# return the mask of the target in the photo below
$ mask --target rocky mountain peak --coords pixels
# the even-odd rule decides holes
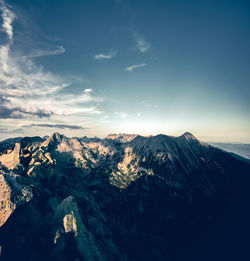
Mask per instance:
[[[231,251],[239,247],[240,252],[246,244],[246,253],[249,253],[248,239],[250,232],[249,220],[250,216],[249,192],[250,180],[250,165],[221,150],[201,142],[190,133],[186,132],[179,137],[160,135],[146,137],[133,134],[113,134],[104,139],[92,138],[69,138],[58,133],[53,134],[45,140],[39,137],[25,138],[18,141],[12,140],[5,142],[0,155],[0,233],[0,259],[7,260],[62,260],[66,261],[77,260],[135,260],[162,260],[170,261],[195,260],[222,260],[217,256],[224,257],[227,252],[230,261]],[[244,260],[236,256],[235,260]]]
[[[179,137],[182,137],[186,139],[196,139],[197,141],[197,139],[193,134],[189,132],[186,132]]]
[[[57,132],[54,133],[50,136],[53,141],[56,142],[60,143],[65,136]]]
[[[57,132],[54,133],[41,144],[42,147],[50,147],[50,148],[55,146],[61,143],[63,139],[65,136]]]

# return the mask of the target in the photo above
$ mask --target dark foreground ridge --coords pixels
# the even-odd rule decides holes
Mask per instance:
[[[9,139],[0,143],[0,259],[30,261],[42,260],[79,261],[157,260],[172,261],[250,260],[250,189],[250,166],[248,162],[198,140],[190,132],[177,137],[162,135],[146,137],[137,135],[113,134],[104,139],[81,137],[83,138],[69,138],[56,132],[48,138],[32,137]]]

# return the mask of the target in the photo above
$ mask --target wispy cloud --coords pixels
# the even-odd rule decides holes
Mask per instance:
[[[95,96],[93,89],[87,88],[77,94],[74,94],[66,89],[71,87],[72,82],[59,75],[57,75],[46,70],[41,66],[36,64],[33,57],[48,55],[62,54],[65,50],[62,45],[54,49],[39,50],[28,55],[22,55],[22,50],[13,51],[13,44],[15,31],[12,24],[16,16],[9,6],[2,0],[0,0],[0,12],[2,24],[0,30],[6,35],[6,39],[0,46],[0,120],[12,128],[19,121],[17,120],[26,118],[30,120],[32,124],[41,124],[41,119],[45,118],[50,118],[52,124],[56,123],[58,120],[62,121],[61,128],[66,121],[80,121],[86,114],[100,114],[103,112],[98,108],[98,104],[104,100]]]
[[[146,63],[142,63],[142,64],[133,65],[126,68],[125,69],[125,70],[130,72],[134,71],[134,70],[148,65]]]
[[[139,51],[143,53],[149,51],[150,47],[151,47],[151,43],[147,41],[140,35],[136,33],[134,33],[134,37],[136,42],[136,47]]]
[[[90,93],[94,90],[90,89],[92,88],[88,88],[84,90],[84,93]]]
[[[83,127],[78,125],[74,125],[60,124],[52,124],[46,123],[42,123],[40,124],[33,124],[25,125],[21,126],[24,128],[37,127],[49,128],[62,129],[71,129],[75,130],[80,129],[87,129]]]
[[[127,113],[123,112],[115,112],[115,116],[116,115],[121,119],[123,120],[129,118],[129,115]]]
[[[21,128],[17,128],[10,130],[7,128],[0,128],[0,133],[3,134],[14,134],[23,133],[23,129]]]
[[[104,54],[102,53],[94,55],[94,59],[99,60],[106,60],[114,58],[116,56],[117,52],[113,51],[108,52],[110,53]]]
[[[28,55],[24,56],[25,57],[33,58],[38,57],[47,56],[58,55],[62,54],[66,51],[64,47],[62,46],[58,46],[48,49],[36,49],[31,51]]]

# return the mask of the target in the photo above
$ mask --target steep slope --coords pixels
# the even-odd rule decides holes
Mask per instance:
[[[249,221],[250,215],[250,164],[234,157],[221,150],[199,141],[189,132],[177,137],[162,135],[144,137],[137,135],[111,135],[104,139],[92,138],[69,138],[56,132],[45,140],[37,137],[21,139],[7,151],[3,152],[0,159],[4,164],[0,166],[0,175],[6,178],[0,180],[2,187],[6,187],[6,181],[15,176],[18,183],[8,187],[8,192],[1,200],[5,205],[6,199],[19,207],[9,208],[11,215],[6,215],[2,206],[0,214],[3,218],[0,230],[0,243],[3,260],[13,260],[17,258],[24,260],[108,260],[173,260],[177,261],[188,260],[247,260],[250,256],[248,252],[250,227]],[[21,195],[30,190],[29,200],[15,195]],[[10,249],[16,249],[15,253]]]
[[[17,207],[28,202],[32,199],[32,191],[29,187],[24,185],[22,181],[23,181],[22,177],[19,176],[11,173],[4,173],[0,174],[0,208],[1,206],[0,213],[1,213],[0,218],[0,227],[4,224]]]

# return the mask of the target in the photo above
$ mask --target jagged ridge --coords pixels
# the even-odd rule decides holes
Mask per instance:
[[[1,199],[0,220],[0,243],[3,259],[10,260],[20,257],[24,260],[103,260],[214,260],[227,251],[227,259],[236,254],[233,249],[228,252],[228,245],[237,243],[235,239],[240,240],[241,248],[247,247],[243,235],[248,235],[250,228],[246,221],[250,216],[249,203],[250,165],[233,157],[225,152],[200,141],[188,132],[178,137],[163,135],[145,137],[138,135],[111,135],[104,139],[81,137],[69,138],[56,132],[46,139],[37,137],[9,140],[0,154],[1,187],[9,188]],[[230,229],[236,221],[243,225],[236,230],[224,236],[223,231]],[[218,242],[223,242],[220,251],[215,247]],[[14,182],[11,177],[16,177]],[[11,251],[15,247],[16,252]],[[238,239],[241,234],[242,240]],[[198,233],[202,230],[203,234]]]

